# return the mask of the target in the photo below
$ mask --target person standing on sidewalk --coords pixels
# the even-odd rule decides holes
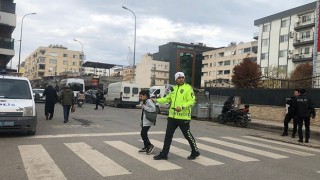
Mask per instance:
[[[164,159],[166,160],[168,155],[174,133],[177,127],[179,127],[183,134],[186,139],[187,139],[192,150],[191,155],[187,157],[190,161],[200,156],[195,140],[190,131],[191,109],[195,102],[195,97],[193,89],[189,84],[185,83],[185,76],[183,72],[177,72],[175,75],[176,86],[174,86],[173,91],[165,97],[159,99],[155,99],[154,101],[161,104],[164,103],[171,103],[168,116],[166,132],[164,142],[163,148],[159,155],[152,157],[156,160],[160,160]]]
[[[98,110],[98,106],[99,106],[103,107],[101,108],[104,109],[104,105],[101,104],[101,100],[103,100],[103,92],[98,88],[97,87],[96,100],[96,106],[95,110]]]
[[[69,119],[68,120],[69,116],[70,110],[72,108],[74,108],[75,99],[74,98],[74,92],[71,90],[69,85],[66,85],[64,89],[62,91],[59,97],[58,101],[62,103],[64,116],[64,123],[67,123]]]
[[[46,120],[51,120],[53,118],[55,103],[57,103],[58,98],[56,90],[50,85],[48,85],[48,86],[45,90],[43,94],[43,96],[45,96],[46,97],[45,102],[45,112]]]
[[[294,107],[297,96],[299,96],[299,91],[300,90],[296,89],[294,91],[294,96],[289,99],[286,103],[287,105],[288,103],[288,111],[286,115],[285,114],[284,125],[284,130],[281,136],[288,136],[288,125],[292,118],[293,120],[293,127],[292,138],[295,138],[295,135],[297,131],[297,118],[295,116],[295,107]]]
[[[304,89],[299,89],[300,95],[297,97],[295,107],[296,117],[297,115],[298,129],[299,138],[298,142],[303,142],[303,136],[302,131],[303,121],[305,125],[305,143],[309,143],[310,133],[310,117],[312,116],[313,120],[315,118],[316,114],[315,109],[311,100],[311,99],[306,96],[306,90]]]
[[[145,153],[150,154],[152,153],[154,149],[154,145],[152,145],[148,137],[148,132],[151,126],[155,126],[155,122],[152,122],[147,119],[146,116],[145,112],[147,111],[150,112],[156,112],[156,108],[154,103],[150,98],[149,90],[141,90],[139,93],[139,98],[142,102],[141,109],[142,107],[141,120],[141,132],[140,134],[142,139],[144,143],[144,148],[138,151],[141,152],[147,152]]]

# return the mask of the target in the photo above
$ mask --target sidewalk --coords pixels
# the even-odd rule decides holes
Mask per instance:
[[[298,144],[317,148],[320,148],[320,127],[318,126],[310,126],[310,142],[308,143],[299,143],[298,140],[298,134],[296,134],[296,138],[291,138],[292,128],[293,127],[292,123],[289,123],[289,136],[285,136],[285,137],[279,135],[282,133],[283,129],[283,123],[281,122],[270,121],[255,119],[251,119],[253,120],[249,123],[248,128],[264,130],[269,131],[267,130],[272,130],[280,132],[277,134],[273,133],[273,135],[267,134],[261,136],[264,138],[286,142],[294,144]],[[305,137],[304,132],[304,126],[303,129],[303,134]]]

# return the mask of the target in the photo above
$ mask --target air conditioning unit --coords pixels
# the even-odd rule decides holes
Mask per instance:
[[[291,55],[288,55],[287,58],[290,59],[292,58]]]
[[[289,50],[288,53],[291,54],[294,52],[291,50]]]
[[[290,31],[289,36],[291,37],[289,38],[294,38],[294,32]]]

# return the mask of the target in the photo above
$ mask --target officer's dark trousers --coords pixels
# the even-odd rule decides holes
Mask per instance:
[[[284,130],[283,134],[288,134],[288,125],[291,120],[292,118],[293,120],[293,130],[292,134],[295,135],[297,131],[297,118],[292,115],[288,113],[287,113],[284,120]]]
[[[305,124],[305,138],[308,139],[310,138],[310,117],[299,117],[298,120],[298,129],[299,139],[302,139],[303,141],[303,136],[302,131],[303,121]]]
[[[167,126],[166,131],[164,143],[163,147],[162,152],[161,151],[162,156],[167,157],[168,153],[169,153],[170,147],[172,141],[173,135],[177,127],[179,127],[182,132],[184,136],[188,141],[191,147],[192,151],[193,152],[198,151],[198,149],[195,140],[190,131],[190,121],[188,120],[182,120],[170,118],[168,118]]]

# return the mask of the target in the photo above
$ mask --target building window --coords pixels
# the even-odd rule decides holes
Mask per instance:
[[[57,60],[55,59],[50,59],[50,63],[55,64],[57,63]]]
[[[67,60],[63,60],[63,65],[68,65],[68,61]]]
[[[218,66],[222,66],[223,65],[223,61],[219,61],[221,62],[218,62]]]
[[[289,19],[285,19],[281,21],[281,28],[288,27],[290,23]]]
[[[301,22],[304,23],[310,21],[311,21],[311,14],[305,14],[307,15],[303,15],[301,18]]]
[[[287,57],[287,50],[280,50],[279,53],[279,57]]]
[[[251,52],[251,47],[247,47],[249,48],[244,48],[243,51],[244,53],[248,53]]]
[[[263,27],[263,32],[267,32],[270,31],[270,24],[264,24]]]
[[[39,62],[45,62],[45,57],[39,57]]]
[[[49,55],[55,57],[57,56],[57,53],[53,52],[50,52]]]
[[[79,57],[77,55],[73,55],[74,60],[75,59]]]
[[[68,57],[68,54],[63,54],[63,57]]]
[[[224,61],[224,64],[225,66],[230,65],[230,60],[226,60],[228,61]]]
[[[212,63],[211,64],[210,62],[209,67],[212,67]]]
[[[306,47],[305,49],[304,47],[304,54],[310,54],[310,47]]]
[[[224,74],[230,74],[230,70],[224,70]]]
[[[73,66],[77,66],[77,62],[73,62]],[[100,72],[102,72],[101,70]]]
[[[261,56],[261,60],[267,60],[268,58],[268,53],[262,53]]]
[[[268,46],[269,44],[269,39],[262,39],[262,46]]]
[[[39,69],[44,70],[45,68],[45,64],[39,64]]]
[[[219,70],[218,72],[218,76],[219,75],[223,74],[223,70]]]
[[[310,38],[310,33],[311,35],[310,31],[305,31],[300,33],[300,38],[302,39],[306,38]]]
[[[280,38],[280,43],[285,42],[289,41],[288,40],[288,34],[284,35],[281,35]]]

